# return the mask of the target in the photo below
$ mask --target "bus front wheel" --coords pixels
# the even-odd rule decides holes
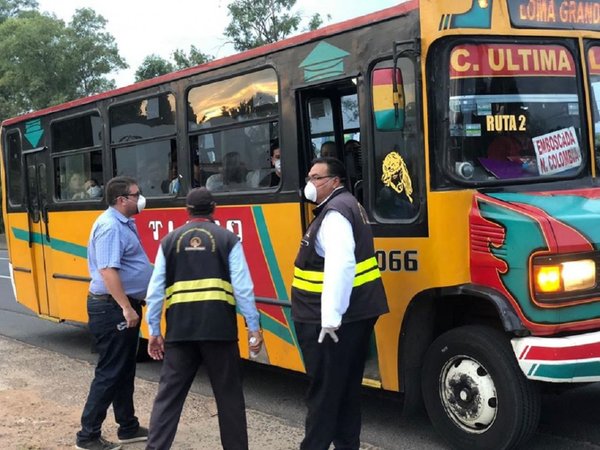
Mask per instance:
[[[510,449],[529,439],[537,428],[540,411],[540,395],[536,386],[525,378],[518,365],[507,337],[500,331],[484,326],[463,326],[449,331],[438,337],[427,350],[423,367],[422,392],[428,414],[436,430],[455,448],[484,449]]]

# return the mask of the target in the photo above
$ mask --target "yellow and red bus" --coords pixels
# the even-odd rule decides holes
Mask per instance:
[[[391,312],[378,320],[365,376],[365,385],[403,393],[407,410],[423,401],[435,427],[454,447],[512,448],[532,435],[539,419],[541,383],[574,383],[600,380],[600,184],[600,0],[411,0],[388,9],[185,70],[7,120],[1,124],[3,207],[12,276],[17,300],[46,319],[86,322],[86,244],[92,222],[106,206],[98,194],[112,176],[124,174],[137,178],[149,205],[136,219],[143,244],[151,260],[166,233],[185,222],[184,199],[190,187],[206,185],[215,190],[218,222],[239,235],[251,268],[265,336],[266,363],[298,371],[305,370],[290,316],[290,285],[297,246],[310,217],[310,206],[298,196],[310,163],[326,143],[349,168],[349,188],[364,205],[371,223]],[[274,177],[270,149],[277,144],[281,150],[281,177]],[[241,353],[248,355],[247,343],[240,342]]]

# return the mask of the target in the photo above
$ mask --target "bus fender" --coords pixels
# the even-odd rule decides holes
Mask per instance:
[[[496,290],[489,287],[476,284],[467,283],[453,287],[443,289],[443,295],[451,295],[466,296],[484,299],[490,301],[498,312],[498,316],[505,331],[519,335],[528,334],[528,331],[514,310],[507,298]]]

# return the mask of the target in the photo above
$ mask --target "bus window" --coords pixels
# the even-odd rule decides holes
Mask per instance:
[[[600,170],[600,46],[593,46],[588,51],[588,64],[590,75],[591,93],[592,97],[591,102],[593,114],[594,128],[595,157],[597,170]]]
[[[174,178],[173,174],[176,170],[176,139],[162,139],[139,144],[121,147],[114,150],[115,175],[131,176],[135,178],[142,193],[148,198],[170,196],[176,192],[170,192],[171,182]]]
[[[391,76],[384,80],[378,80],[376,76],[372,76],[373,116],[376,130],[374,134],[375,142],[375,215],[380,221],[395,220],[413,220],[420,208],[419,202],[423,181],[422,165],[423,153],[419,137],[416,110],[416,103],[415,70],[413,62],[407,58],[400,58],[398,62],[398,68],[401,73],[404,93],[403,126],[397,126],[377,127],[378,114],[383,107],[378,97],[383,94],[392,98],[393,82]],[[383,61],[375,67],[375,73],[384,73],[383,69],[391,69],[393,65],[392,61]]]
[[[308,164],[313,158],[326,157],[332,157],[340,159],[345,165],[348,177],[346,185],[357,198],[362,202],[362,190],[357,184],[362,178],[362,147],[360,141],[360,120],[358,95],[356,86],[358,82],[356,78],[349,78],[335,83],[331,83],[304,90],[301,94],[302,103],[305,110],[303,116],[307,120],[308,138],[305,158]]]
[[[83,116],[53,122],[51,128],[52,155],[54,162],[54,186],[56,199],[60,201],[77,201],[98,199],[102,197],[102,185],[103,179],[101,150],[102,142],[102,122],[98,113],[94,112]]]
[[[11,205],[20,205],[22,202],[22,176],[21,153],[22,149],[20,135],[17,131],[8,133],[6,140],[7,146],[6,155],[8,182],[8,199]]]
[[[205,186],[212,191],[222,192],[254,190],[274,187],[271,182],[271,175],[274,170],[271,160],[270,149],[274,142],[278,140],[278,89],[276,73],[273,69],[264,69],[259,71],[193,88],[188,92],[188,120],[192,170],[192,186]]]
[[[225,192],[272,187],[264,180],[269,180],[272,169],[270,162],[270,147],[273,140],[273,136],[277,136],[277,122],[268,122],[262,124],[224,130],[190,137],[190,147],[192,151],[193,175],[193,185],[198,186],[204,186],[213,191]]]
[[[341,98],[341,110],[342,118],[344,143],[343,148],[343,161],[346,167],[350,185],[354,187],[357,182],[362,179],[362,162],[363,158],[360,140],[360,132],[359,113],[358,96],[355,92],[354,94],[343,96]]]
[[[171,196],[178,193],[179,189],[175,189],[173,181],[177,176],[178,172],[177,157],[175,98],[173,94],[168,93],[140,99],[112,107],[109,111],[110,119],[111,141],[113,155],[114,175],[130,176],[136,179],[141,190],[147,198]]]
[[[193,88],[188,92],[188,127],[192,131],[257,119],[267,119],[278,115],[278,89],[276,72],[270,68],[229,79]]]
[[[439,140],[435,148],[447,177],[464,183],[477,182],[499,182],[511,180],[539,181],[546,178],[575,176],[584,165],[585,153],[582,146],[581,121],[576,66],[571,52],[565,47],[557,45],[506,44],[491,43],[487,44],[458,44],[451,48],[446,56],[446,70],[449,75],[448,91],[439,90],[433,94],[446,96],[435,104],[438,108],[436,116],[448,118],[437,122]],[[534,62],[539,58],[539,64],[519,60],[529,54]],[[562,142],[556,147],[552,142]]]
[[[310,98],[308,105],[310,124],[311,142],[314,153],[313,157],[337,157],[337,146],[335,141],[334,126],[333,111],[331,102],[329,98],[321,98]]]

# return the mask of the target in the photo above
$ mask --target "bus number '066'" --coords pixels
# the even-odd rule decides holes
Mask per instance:
[[[403,251],[397,250],[392,250],[388,252],[381,250],[375,252],[380,271],[417,271],[418,267],[417,250],[412,250]]]

